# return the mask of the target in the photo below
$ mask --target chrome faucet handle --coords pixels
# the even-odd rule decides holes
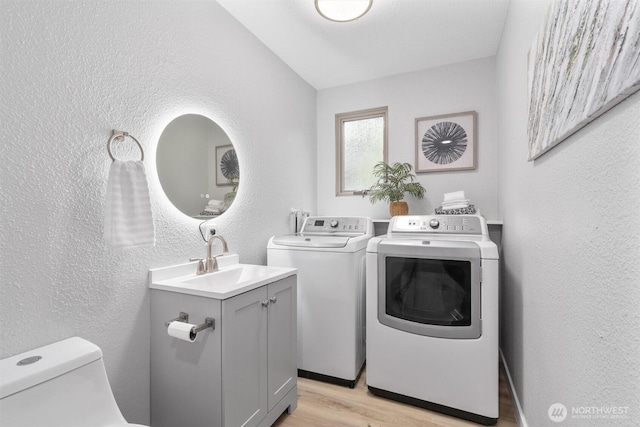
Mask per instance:
[[[197,268],[196,275],[202,275],[206,273],[206,270],[205,265],[203,259],[199,259]]]
[[[218,268],[217,261],[216,257],[211,257],[206,259],[206,265],[204,268],[204,272],[209,273],[213,272],[218,271]]]
[[[196,275],[202,275],[206,273],[206,270],[204,260],[201,258],[190,258],[189,261],[191,262],[198,261],[197,269],[196,271]]]

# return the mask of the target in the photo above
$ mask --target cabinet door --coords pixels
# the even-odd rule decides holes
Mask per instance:
[[[267,414],[267,324],[268,308],[267,287],[265,286],[223,301],[222,308],[222,366],[223,386],[222,393],[224,426],[229,427],[250,427],[258,425]]]
[[[296,302],[296,276],[292,276],[268,285],[269,300],[268,333],[268,399],[269,411],[293,388],[297,380],[297,346],[296,342],[297,332],[296,326],[297,322]]]

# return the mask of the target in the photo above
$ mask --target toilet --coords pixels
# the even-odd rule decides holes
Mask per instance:
[[[0,424],[4,427],[125,427],[144,426],[127,423],[120,411],[112,394],[102,359],[102,352],[97,345],[78,337],[74,337],[10,357],[0,361]]]

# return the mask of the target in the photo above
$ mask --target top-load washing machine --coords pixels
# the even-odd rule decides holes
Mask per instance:
[[[367,318],[367,384],[373,394],[428,408],[485,424],[496,424],[499,414],[498,315],[499,259],[497,246],[490,240],[485,219],[478,215],[431,215],[427,216],[396,216],[391,219],[387,235],[370,239],[367,250],[366,308]]]
[[[325,217],[307,217],[300,233],[275,236],[268,241],[268,265],[298,268],[298,324],[298,374],[301,376],[354,387],[365,361],[365,263],[367,243],[373,235],[373,224],[371,218],[359,217]]]

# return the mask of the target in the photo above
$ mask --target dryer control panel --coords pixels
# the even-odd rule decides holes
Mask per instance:
[[[479,235],[486,234],[486,223],[482,217],[478,215],[426,215],[424,216],[396,216],[392,218],[389,228],[389,233],[426,233],[449,234],[468,234]]]
[[[302,231],[303,234],[312,233],[335,234],[333,233],[346,234],[364,234],[368,232],[368,218],[358,217],[308,217],[305,221]]]

